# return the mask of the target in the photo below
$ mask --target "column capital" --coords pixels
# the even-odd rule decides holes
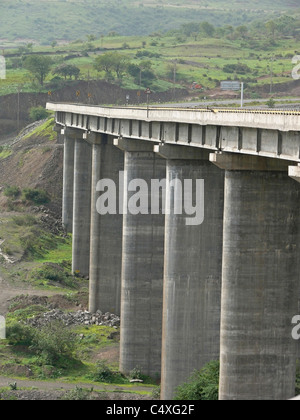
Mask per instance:
[[[289,166],[288,171],[288,173],[289,177],[300,183],[300,164],[297,165],[299,166]]]
[[[204,160],[208,161],[210,154],[208,150],[193,147],[189,146],[183,146],[167,144],[162,145],[154,145],[154,152],[160,156],[165,159],[172,160]]]
[[[101,145],[103,142],[104,138],[103,134],[99,133],[92,132],[88,131],[87,131],[82,134],[83,141],[84,140],[91,144],[96,144]]]
[[[76,129],[69,127],[63,127],[60,132],[60,134],[71,139],[81,139],[83,131],[78,129]]]
[[[249,155],[230,153],[216,152],[218,153],[211,153],[209,158],[211,162],[220,168],[225,170],[232,171],[259,171],[282,172],[287,172],[290,162],[285,160]]]
[[[130,152],[154,152],[153,149],[153,143],[148,141],[139,140],[123,138],[117,138],[113,140],[113,144],[117,147],[123,151]]]

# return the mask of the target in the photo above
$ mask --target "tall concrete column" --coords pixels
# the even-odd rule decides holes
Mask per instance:
[[[171,211],[166,215],[163,320],[162,366],[162,388],[161,398],[165,400],[173,399],[176,387],[187,381],[193,372],[200,369],[207,363],[213,360],[219,360],[220,344],[221,277],[222,267],[222,241],[223,219],[224,189],[224,173],[209,162],[209,152],[188,147],[164,145],[156,148],[157,152],[167,160],[167,200],[170,204]],[[184,212],[177,214],[173,210],[176,205],[176,190],[171,186],[174,180],[180,181],[184,193],[188,193],[188,179],[193,181],[191,192],[192,202],[198,201],[198,214],[202,205],[205,213],[203,221],[196,213],[191,217],[197,217],[198,221],[194,220],[195,225],[188,225],[189,216]],[[200,198],[199,190],[200,186],[195,183],[204,180],[204,196]]]
[[[77,272],[83,276],[89,276],[90,244],[90,232],[91,210],[91,179],[92,157],[92,148],[90,144],[81,138],[76,138],[75,143],[74,170],[73,217],[73,232],[72,269],[73,273]]]
[[[300,186],[287,177],[287,163],[282,161],[241,155],[216,154],[211,156],[211,160],[218,166],[226,170],[225,179],[225,196],[222,291],[220,400],[285,400],[294,397],[297,342],[292,339],[292,319],[298,312],[299,270],[299,222]]]
[[[297,165],[299,166],[289,166],[289,177],[293,179],[295,181],[299,183],[300,183],[300,164]],[[299,282],[298,303],[298,314],[300,314],[300,284]],[[297,359],[299,363],[300,361],[300,340],[298,340],[298,344]]]
[[[76,130],[66,128],[60,131],[64,138],[64,151],[63,174],[63,188],[62,211],[62,223],[68,233],[72,233],[73,215],[73,202],[74,180],[74,151],[76,135],[78,138],[78,133],[76,134]]]
[[[112,137],[104,135],[93,135],[92,183],[91,226],[91,244],[90,267],[90,311],[95,312],[99,310],[120,315],[121,289],[122,240],[122,227],[123,221],[122,210],[117,206],[115,214],[102,212],[98,207],[98,201],[104,190],[104,184],[101,188],[99,182],[107,179],[115,184],[115,200],[119,203],[119,182],[122,176],[122,172],[124,168],[124,153],[114,146]],[[110,198],[114,201],[114,196]]]
[[[156,179],[165,179],[166,169],[165,161],[157,156],[153,151],[153,145],[143,141],[122,139],[116,142],[117,146],[125,151],[124,211],[123,228],[123,253],[121,307],[121,334],[120,357],[120,370],[126,374],[136,367],[141,368],[144,374],[160,377],[161,368],[162,314],[163,285],[164,247],[164,214],[151,214],[151,180]],[[140,211],[136,215],[131,205],[135,202]],[[148,190],[139,188],[142,182],[148,186]]]

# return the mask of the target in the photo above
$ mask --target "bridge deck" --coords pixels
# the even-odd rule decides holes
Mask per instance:
[[[63,103],[48,103],[46,108],[56,112],[56,122],[61,125],[87,131],[163,143],[169,143],[209,149],[213,151],[220,150],[227,152],[248,154],[300,162],[300,110],[282,110],[274,109],[266,110],[214,108],[178,108],[153,106],[149,107],[116,107]]]

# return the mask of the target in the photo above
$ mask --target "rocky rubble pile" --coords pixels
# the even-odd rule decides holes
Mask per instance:
[[[62,224],[62,218],[57,216],[56,214],[46,207],[44,206],[35,206],[37,207],[32,207],[31,210],[33,213],[37,213],[41,214],[41,215],[40,219],[44,227],[53,234],[65,237],[67,236],[67,234]]]
[[[63,322],[66,326],[81,325],[96,325],[101,326],[120,327],[120,319],[117,315],[109,313],[103,314],[100,310],[93,314],[87,311],[68,312],[64,312],[58,309],[54,309],[49,312],[44,313],[42,316],[31,319],[28,322],[31,326],[39,328],[44,326],[54,321],[59,321]]]

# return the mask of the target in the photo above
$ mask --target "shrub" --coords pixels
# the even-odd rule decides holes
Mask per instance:
[[[75,401],[80,401],[91,400],[93,399],[92,394],[93,392],[93,388],[89,390],[90,389],[84,389],[77,386],[75,386],[77,387],[73,390],[67,392],[62,398],[62,400]]]
[[[73,358],[73,354],[76,344],[76,336],[69,330],[66,327],[62,322],[53,322],[37,331],[36,329],[32,342],[31,348],[36,354],[40,356],[43,362],[54,366],[58,366],[62,363],[64,363]]]
[[[24,189],[22,194],[24,199],[32,202],[35,204],[40,205],[48,203],[50,200],[50,199],[47,193],[43,190],[34,189],[26,188],[28,189]]]
[[[223,70],[224,72],[233,74],[235,73],[242,74],[246,74],[251,72],[251,69],[245,64],[240,63],[236,64],[226,64],[223,68]]]
[[[20,345],[29,346],[33,343],[34,332],[33,328],[23,324],[16,322],[13,323],[7,326],[6,332],[7,336],[7,339],[10,345]]]
[[[219,372],[220,366],[218,361],[212,361],[205,366],[199,371],[195,371],[188,382],[182,385],[177,388],[176,393],[175,400],[218,400],[219,382]]]
[[[96,371],[93,376],[93,380],[97,382],[112,382],[114,378],[114,373],[109,367],[106,363],[105,361],[101,361],[97,363],[97,367]]]
[[[36,246],[37,242],[36,237],[34,234],[28,234],[21,237],[20,238],[20,242],[22,249],[23,247],[24,256],[29,257],[30,255],[34,255],[36,252]]]
[[[4,190],[4,195],[7,197],[14,198],[16,199],[19,195],[20,197],[21,192],[19,187],[15,186],[7,186]]]
[[[49,263],[51,264],[44,264],[42,268],[43,269],[38,270],[34,273],[34,277],[39,280],[43,281],[59,283],[60,285],[72,288],[76,287],[76,283],[74,278],[73,276],[69,274],[68,270],[63,268],[58,265],[53,264]]]
[[[143,377],[142,371],[140,367],[135,367],[129,374],[129,378],[133,380],[143,380],[144,376]]]
[[[266,103],[269,108],[275,108],[276,103],[274,99],[272,98]]]
[[[12,391],[17,391],[18,389],[17,384],[15,381],[14,383],[10,383],[9,386]]]
[[[32,107],[29,112],[29,116],[32,121],[39,121],[48,118],[49,114],[47,110],[43,107],[42,106],[38,107]]]

